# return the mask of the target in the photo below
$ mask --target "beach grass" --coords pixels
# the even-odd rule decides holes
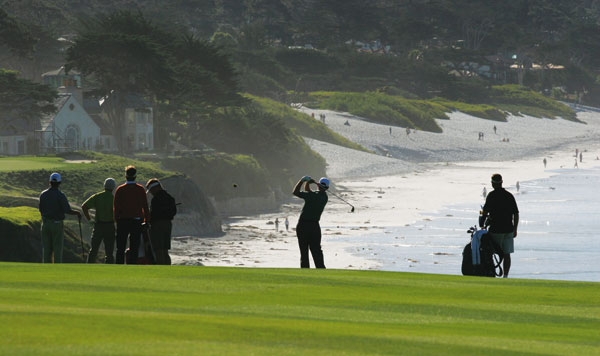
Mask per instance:
[[[299,135],[326,142],[345,147],[366,152],[371,151],[333,131],[322,122],[312,118],[307,114],[295,110],[286,104],[280,103],[270,99],[253,96],[249,94],[245,96],[250,99],[263,110],[276,116],[281,118],[287,127],[294,129]]]
[[[0,268],[0,354],[21,355],[112,355],[191,355],[265,354],[288,355],[304,354],[327,355],[401,354],[412,355],[520,355],[591,355],[600,353],[599,329],[600,325],[600,283],[485,278],[373,271],[229,268],[180,266],[52,265],[1,263]]]

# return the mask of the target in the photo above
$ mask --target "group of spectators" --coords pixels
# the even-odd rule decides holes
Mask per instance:
[[[154,263],[168,265],[172,263],[168,251],[171,247],[172,220],[176,213],[176,205],[174,200],[163,188],[159,180],[155,178],[149,180],[145,187],[136,182],[137,171],[134,166],[126,166],[125,171],[126,182],[117,187],[114,178],[107,178],[104,182],[104,190],[89,197],[81,206],[82,212],[71,208],[65,194],[59,189],[62,178],[59,173],[51,173],[49,181],[49,188],[42,192],[39,199],[39,208],[42,218],[41,236],[42,244],[42,263],[62,263],[64,238],[63,222],[66,214],[76,215],[80,221],[83,214],[88,221],[92,221],[89,210],[95,210],[91,240],[91,247],[88,253],[87,262],[92,264],[96,261],[100,245],[104,242],[105,252],[105,263],[128,264],[137,264],[141,256],[149,253],[153,256],[144,256]],[[152,197],[149,207],[147,196],[148,192]],[[116,256],[112,255],[116,242]],[[141,243],[146,245],[144,249],[140,249]],[[130,243],[126,254],[127,242]],[[149,236],[145,242],[143,236]]]

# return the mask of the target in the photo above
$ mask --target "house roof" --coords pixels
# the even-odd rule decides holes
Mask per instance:
[[[42,73],[42,77],[49,76],[69,75],[77,75],[81,74],[80,72],[73,69],[70,70],[68,74],[66,72],[64,66],[62,66],[56,70],[50,71],[43,74]]]
[[[153,106],[152,104],[144,98],[141,94],[133,93],[127,93],[122,96],[121,99],[123,103],[126,108],[141,109],[145,109]],[[114,98],[109,97],[100,105],[103,106],[110,102]]]
[[[71,96],[71,94],[69,93],[59,93],[57,99],[53,102],[57,109],[56,112],[55,112],[51,114],[47,114],[41,117],[40,120],[41,129],[46,130],[50,125],[57,114],[64,106]]]
[[[103,135],[112,135],[113,130],[112,129],[110,125],[98,114],[90,114],[90,116],[94,122],[100,129],[100,134]]]

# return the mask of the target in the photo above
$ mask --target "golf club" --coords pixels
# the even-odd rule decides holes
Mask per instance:
[[[333,195],[345,203],[351,206],[351,211],[349,212],[353,213],[355,209],[353,205],[349,203],[338,195],[330,191],[327,193],[329,193]]]
[[[81,218],[82,217],[78,217],[79,228],[80,234],[80,239],[82,251],[82,255],[83,263],[85,263],[86,262],[84,248],[83,240],[82,235]]]

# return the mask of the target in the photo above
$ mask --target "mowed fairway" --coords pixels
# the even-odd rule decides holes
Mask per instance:
[[[57,265],[20,264],[2,263],[0,269],[0,355],[192,355],[264,355],[338,355],[393,354],[422,355],[600,355],[600,283],[590,283],[479,278],[454,276],[364,271],[230,268],[171,266]]]
[[[63,158],[57,157],[43,157],[21,156],[17,158],[8,157],[0,158],[0,172],[29,170],[52,169],[56,169],[71,165],[71,163],[66,163]]]

